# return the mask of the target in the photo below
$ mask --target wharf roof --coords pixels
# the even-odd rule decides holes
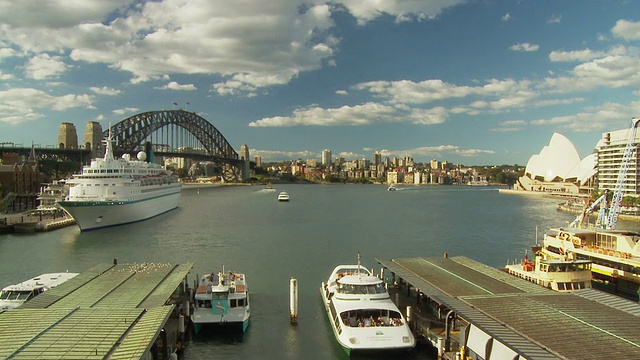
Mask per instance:
[[[170,304],[171,298],[193,267],[191,263],[180,265],[146,263],[117,265],[100,264],[27,302],[17,309],[0,313],[0,358],[25,359],[57,358],[62,359],[124,359],[141,358],[154,342],[176,306]]]
[[[465,257],[439,258],[408,258],[376,261],[440,304],[456,312],[457,316],[468,321],[528,359],[595,359],[624,357],[629,358],[640,358],[640,334],[637,330],[640,325],[640,304],[593,289],[585,289],[569,293],[561,293],[550,290]]]

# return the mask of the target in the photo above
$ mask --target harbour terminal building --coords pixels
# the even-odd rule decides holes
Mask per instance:
[[[542,192],[571,195],[589,195],[592,189],[605,190],[614,190],[623,162],[623,156],[631,133],[630,128],[603,133],[593,152],[584,158],[580,157],[575,147],[568,138],[558,133],[554,133],[549,144],[542,149],[539,154],[533,155],[528,161],[524,175],[520,177],[514,187],[515,190]],[[632,144],[632,155],[623,183],[624,196],[640,196],[640,190],[638,177],[640,138],[640,132],[636,132],[635,138]]]

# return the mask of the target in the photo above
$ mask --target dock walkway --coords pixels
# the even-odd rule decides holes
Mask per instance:
[[[640,358],[640,304],[593,289],[583,289],[569,294],[555,292],[465,257],[447,258],[410,258],[386,260],[376,259],[404,289],[402,293],[419,299],[422,311],[431,311],[434,316],[441,319],[449,334],[443,334],[446,351],[478,356],[485,359],[511,359],[517,357],[529,359],[573,359]],[[455,337],[450,334],[459,332]]]

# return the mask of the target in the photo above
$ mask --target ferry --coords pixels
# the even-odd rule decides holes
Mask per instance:
[[[282,202],[286,202],[289,201],[289,196],[287,192],[283,191],[279,193],[278,197],[278,201]]]
[[[534,260],[530,261],[525,253],[525,260],[519,263],[507,264],[504,270],[510,274],[558,292],[570,292],[581,289],[591,288],[591,260],[564,260],[544,259],[540,252],[541,248],[533,248],[535,256]]]
[[[569,228],[553,228],[544,236],[542,252],[546,258],[562,260],[566,259],[587,260],[592,261],[591,270],[593,280],[606,285],[615,285],[614,291],[631,298],[637,299],[640,285],[640,233],[635,231],[617,230]]]
[[[348,355],[358,353],[396,351],[409,351],[415,347],[416,341],[405,319],[391,299],[382,280],[374,276],[358,262],[358,265],[340,265],[334,268],[327,281],[321,283],[320,291],[328,318],[336,339]]]
[[[18,307],[25,302],[42,293],[61,284],[78,275],[78,273],[72,273],[64,272],[62,273],[46,273],[20,283],[8,286],[0,290],[0,312]]]
[[[182,185],[174,174],[153,162],[153,155],[147,163],[147,154],[142,151],[137,154],[137,159],[131,159],[130,154],[124,154],[119,160],[114,157],[110,132],[108,137],[105,141],[106,148],[104,158],[97,158],[92,160],[90,165],[83,167],[81,174],[77,174],[67,181],[68,193],[64,200],[57,203],[74,218],[81,231],[93,230],[145,220],[176,208],[179,202]]]
[[[250,309],[249,294],[245,274],[230,271],[225,273],[224,270],[216,274],[214,273],[203,275],[194,295],[194,309],[191,315],[191,320],[194,326],[195,333],[198,333],[203,325],[225,325],[238,328],[244,333],[249,325],[250,313]]]

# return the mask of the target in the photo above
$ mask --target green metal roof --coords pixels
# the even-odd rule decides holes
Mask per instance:
[[[434,300],[454,311],[460,316],[515,350],[528,359],[542,359],[565,358],[569,359],[640,358],[640,333],[636,330],[640,324],[640,305],[613,295],[591,289],[580,290],[570,294],[554,292],[465,257],[448,258],[415,258],[384,260],[376,260],[381,264]]]
[[[101,264],[40,295],[16,309],[0,313],[0,358],[23,359],[123,359],[141,358],[150,348],[170,317],[175,306],[165,305],[193,267],[192,263],[180,265],[146,263],[117,265]]]

